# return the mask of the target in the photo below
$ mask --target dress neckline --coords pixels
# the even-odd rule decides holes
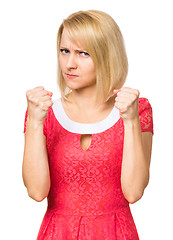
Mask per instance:
[[[104,119],[98,122],[94,123],[82,123],[76,122],[70,119],[66,113],[63,107],[61,97],[57,99],[52,100],[54,101],[53,102],[52,108],[54,112],[56,118],[62,127],[69,131],[69,132],[81,134],[94,134],[103,132],[111,127],[120,119],[119,110],[114,106],[108,116]]]

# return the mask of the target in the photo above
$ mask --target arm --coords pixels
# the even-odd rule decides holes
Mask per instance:
[[[42,201],[48,195],[50,188],[50,176],[47,150],[46,143],[47,129],[46,124],[44,125],[48,112],[48,109],[52,106],[53,102],[51,99],[53,93],[44,89],[45,88],[41,86],[27,91],[26,93],[28,108],[26,112],[24,125],[25,139],[22,170],[22,175],[24,183],[27,189],[28,193],[30,197],[37,201]]]
[[[29,120],[29,116],[27,120],[27,125],[25,134],[25,138],[24,153],[23,157],[22,174],[23,180],[28,192],[28,195],[32,198],[37,201],[42,201],[48,194],[50,187],[50,177],[49,172],[48,157],[46,145],[46,137],[43,133],[43,124],[35,122],[31,120]]]
[[[152,117],[152,110],[150,105],[146,99],[141,100],[140,111],[138,108],[139,98],[139,94],[140,94],[138,90],[125,87],[122,88],[113,92],[117,94],[117,96],[115,99],[115,105],[120,111],[120,115],[123,120],[124,126],[124,139],[123,154],[121,174],[121,184],[124,195],[129,202],[133,203],[137,201],[141,198],[146,187],[149,181],[149,170],[151,157],[152,145],[152,134],[153,130]]]
[[[149,180],[149,170],[151,157],[152,145],[152,132],[141,132],[141,127],[139,118],[134,121],[128,123],[124,123],[124,141],[123,156],[121,176],[121,180],[122,190],[126,198],[130,203],[134,203],[139,200],[143,196],[144,190],[148,184]]]

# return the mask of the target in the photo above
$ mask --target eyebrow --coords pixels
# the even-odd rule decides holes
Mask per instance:
[[[75,49],[75,52],[88,52],[85,50],[79,49]],[[60,50],[61,48],[64,49],[71,51],[66,47],[60,46]]]

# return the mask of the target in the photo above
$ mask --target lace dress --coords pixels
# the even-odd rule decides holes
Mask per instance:
[[[44,216],[38,233],[37,240],[140,240],[137,231],[130,209],[129,203],[124,196],[121,187],[121,171],[123,148],[124,128],[123,121],[119,115],[119,110],[114,106],[107,118],[99,122],[86,124],[72,121],[66,114],[62,105],[61,98],[54,100],[52,107],[48,109],[48,114],[44,122],[43,132],[47,139],[47,147],[50,171],[51,182],[51,186],[47,200],[47,209]],[[147,98],[139,98],[139,113],[142,132],[149,131],[153,133],[153,127],[152,108]],[[91,144],[87,150],[83,150],[80,144],[81,134],[92,134]],[[25,113],[24,130],[26,130],[26,124],[28,108]]]

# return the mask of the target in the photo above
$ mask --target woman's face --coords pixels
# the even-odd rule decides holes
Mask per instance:
[[[65,30],[64,29],[62,35],[61,39],[60,48],[59,62],[65,82],[70,89],[76,89],[83,88],[89,86],[90,86],[96,83],[96,74],[95,67],[93,61],[89,55],[85,50],[80,44],[74,44],[70,39],[67,34]]]

